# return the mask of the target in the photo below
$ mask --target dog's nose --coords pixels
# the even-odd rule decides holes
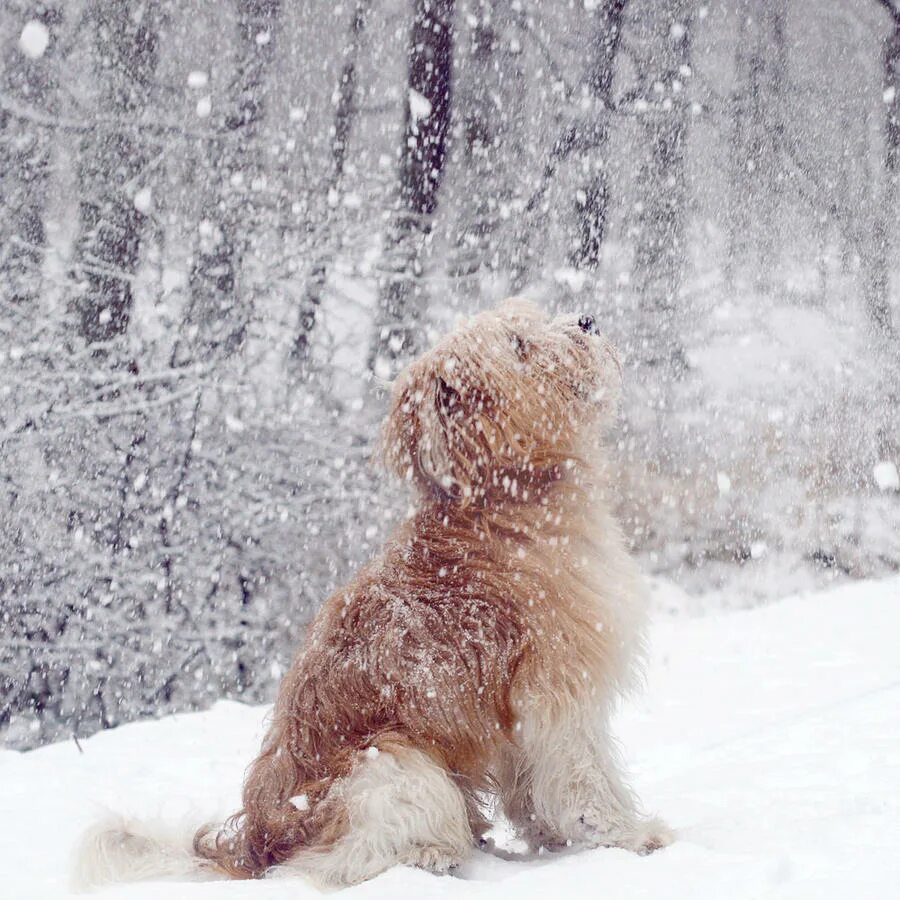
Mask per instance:
[[[595,318],[590,315],[581,315],[578,321],[578,324],[582,331],[589,334],[596,333]]]

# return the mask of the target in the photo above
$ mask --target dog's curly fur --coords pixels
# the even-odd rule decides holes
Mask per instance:
[[[442,871],[458,863],[488,827],[482,812],[485,796],[496,795],[509,819],[532,844],[616,845],[647,853],[671,840],[665,825],[642,817],[620,774],[607,722],[615,700],[635,682],[642,648],[643,599],[638,576],[602,493],[599,442],[616,409],[621,370],[614,350],[601,336],[585,332],[574,318],[550,319],[529,303],[510,300],[497,310],[476,316],[408,367],[395,384],[381,445],[388,468],[416,486],[419,510],[393,535],[380,555],[323,605],[280,689],[269,732],[245,779],[242,809],[222,829],[203,829],[193,838],[194,864],[238,878],[299,871],[331,885],[358,882],[400,862]],[[93,847],[127,844],[123,831],[94,834]],[[121,878],[128,864],[107,865],[108,874]]]

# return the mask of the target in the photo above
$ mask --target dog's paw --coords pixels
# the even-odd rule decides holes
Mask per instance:
[[[627,825],[614,827],[596,834],[596,842],[601,846],[616,847],[634,852],[640,855],[648,855],[653,852],[669,845],[674,841],[674,833],[663,821],[657,818],[646,818]]]
[[[436,846],[424,846],[413,849],[404,860],[404,864],[424,869],[438,875],[446,875],[459,866],[462,861],[459,857],[447,849]]]
[[[520,839],[524,840],[530,853],[539,853],[544,851],[557,852],[572,846],[574,842],[557,831],[533,820],[524,826],[517,827],[517,834]]]
[[[632,836],[630,849],[641,855],[647,855],[672,844],[675,838],[674,832],[660,818],[651,818],[641,821],[634,830]]]

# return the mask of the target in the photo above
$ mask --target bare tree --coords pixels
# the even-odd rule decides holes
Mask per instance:
[[[211,151],[210,168],[215,174],[215,182],[207,197],[199,230],[201,240],[190,275],[191,319],[199,326],[201,342],[208,351],[219,350],[228,356],[242,345],[250,316],[249,299],[239,282],[250,230],[247,218],[248,192],[259,164],[255,145],[265,113],[266,81],[274,55],[281,0],[237,0],[238,46],[234,78],[230,85],[225,109],[217,124],[220,138]]]
[[[377,373],[390,374],[399,359],[414,354],[420,342],[419,331],[424,288],[422,282],[423,252],[431,231],[444,169],[452,108],[454,0],[414,0],[412,25],[409,36],[407,90],[404,108],[404,125],[400,150],[399,195],[384,254],[384,273],[380,288],[374,336],[370,353],[370,365]]]
[[[637,346],[641,362],[660,366],[676,377],[683,367],[681,288],[686,254],[685,225],[687,198],[685,163],[689,110],[686,84],[691,75],[691,37],[694,0],[666,0],[654,8],[639,24],[639,89],[643,92],[642,111],[639,120],[644,157],[637,181],[637,208],[635,244],[632,279],[639,302]]]
[[[53,119],[57,111],[59,33],[63,17],[59,4],[27,1],[14,7],[15,32],[20,35],[19,42],[11,42],[0,80],[4,101],[0,103],[0,254],[0,296],[15,305],[27,306],[40,291],[42,266],[46,245],[44,216],[49,187],[49,174],[54,134]]]
[[[873,211],[871,258],[868,262],[863,290],[868,314],[874,328],[882,334],[890,334],[893,328],[889,299],[891,231],[897,217],[898,185],[900,178],[900,6],[891,0],[877,0],[880,6],[887,10],[891,18],[891,30],[884,41],[882,55],[882,97],[885,108],[883,179],[880,200]]]
[[[571,257],[573,266],[593,271],[599,264],[602,245],[606,232],[610,201],[607,150],[613,100],[612,87],[627,0],[605,0],[594,7],[589,62],[585,86],[590,102],[590,110],[580,128],[582,132],[579,140],[582,181],[576,191],[575,210],[578,227],[578,241]]]
[[[778,217],[783,189],[784,107],[787,73],[786,0],[741,0],[739,8],[739,27],[735,51],[736,85],[731,101],[732,119],[729,152],[730,177],[725,274],[727,283],[733,283],[735,266],[745,260],[752,265],[757,286],[762,290],[769,291],[778,248]]]
[[[357,68],[367,20],[372,6],[372,0],[356,0],[349,29],[349,36],[335,94],[335,107],[331,146],[331,165],[322,193],[324,209],[323,221],[320,226],[321,236],[318,243],[328,245],[319,248],[310,268],[300,306],[297,330],[291,351],[292,361],[301,374],[307,374],[309,362],[310,342],[327,281],[329,268],[336,250],[332,212],[338,205],[336,196],[342,183],[351,135],[358,110],[357,93]]]
[[[80,321],[80,333],[88,343],[103,342],[127,332],[133,303],[132,284],[139,261],[144,215],[134,203],[149,160],[139,129],[140,119],[148,104],[158,57],[158,35],[155,20],[145,1],[94,0],[92,12],[95,76],[99,85],[98,108],[101,112],[97,126],[85,135],[80,146],[79,176],[80,208],[79,234],[75,251],[74,272],[80,288],[76,303]]]
[[[546,228],[546,194],[564,163],[575,156],[577,175],[573,189],[574,229],[569,260],[574,267],[593,271],[599,263],[602,245],[606,235],[611,200],[610,196],[608,147],[613,119],[619,110],[612,91],[628,0],[600,0],[585,5],[589,12],[591,33],[588,58],[583,77],[577,86],[568,85],[560,68],[537,33],[531,16],[520,17],[520,27],[537,45],[569,102],[577,101],[581,108],[579,114],[564,116],[561,130],[551,147],[532,191],[523,205],[524,219],[528,224],[522,237],[523,248],[513,265],[512,286],[518,291],[537,266],[542,251],[532,243],[533,234],[542,235]]]
[[[458,224],[452,238],[455,247],[450,272],[457,278],[468,279],[483,268],[496,272],[509,272],[512,257],[518,253],[519,236],[514,228],[503,227],[515,217],[521,173],[516,164],[521,162],[523,95],[522,46],[518,13],[505,0],[473,0],[463,8],[461,35],[457,42],[457,72],[455,94],[454,132],[457,142],[455,164],[460,181],[454,199],[458,212]]]

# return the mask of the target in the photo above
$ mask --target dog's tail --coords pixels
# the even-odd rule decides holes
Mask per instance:
[[[350,769],[349,752],[329,774],[311,771],[296,755],[285,751],[283,743],[273,741],[266,746],[247,772],[243,794],[243,808],[221,827],[205,826],[195,833],[192,845],[193,854],[208,866],[232,878],[256,878],[290,859],[300,850],[326,850],[347,831],[348,823],[346,809],[339,792],[333,792],[332,788]]]
[[[106,883],[166,878],[207,879],[225,877],[239,879],[262,877],[271,868],[289,860],[300,850],[325,851],[345,834],[349,825],[345,804],[332,787],[351,770],[353,753],[347,748],[332,756],[327,767],[309,762],[316,754],[301,751],[313,743],[288,716],[276,716],[260,753],[247,772],[243,792],[243,808],[222,825],[180,831],[163,826],[133,822],[118,818],[91,829],[83,838],[76,851],[73,886],[82,889]]]
[[[112,817],[87,830],[75,848],[70,887],[81,892],[110,883],[171,879],[198,881],[227,878],[242,879],[262,877],[270,869],[288,860],[300,849],[325,850],[347,831],[347,819],[345,807],[338,799],[325,797],[334,779],[326,779],[307,785],[308,792],[287,798],[253,797],[253,788],[260,788],[260,777],[271,788],[272,772],[259,771],[267,768],[265,756],[251,770],[245,793],[245,808],[221,826],[178,828],[156,822],[135,821],[121,817]]]
[[[192,848],[193,828],[178,829],[158,823],[134,822],[121,817],[113,817],[91,828],[84,834],[75,850],[71,880],[73,889],[83,891],[110,883],[172,878],[203,880],[222,876],[207,862],[197,857]]]
[[[171,879],[197,881],[220,879],[244,879],[261,877],[272,867],[284,862],[300,849],[323,850],[346,831],[343,804],[327,800],[317,803],[314,812],[308,811],[306,795],[301,795],[286,803],[278,803],[264,809],[243,810],[221,826],[207,825],[198,830],[194,827],[178,828],[158,822],[135,821],[121,817],[112,817],[92,827],[84,834],[75,848],[70,887],[80,892],[113,883]]]

